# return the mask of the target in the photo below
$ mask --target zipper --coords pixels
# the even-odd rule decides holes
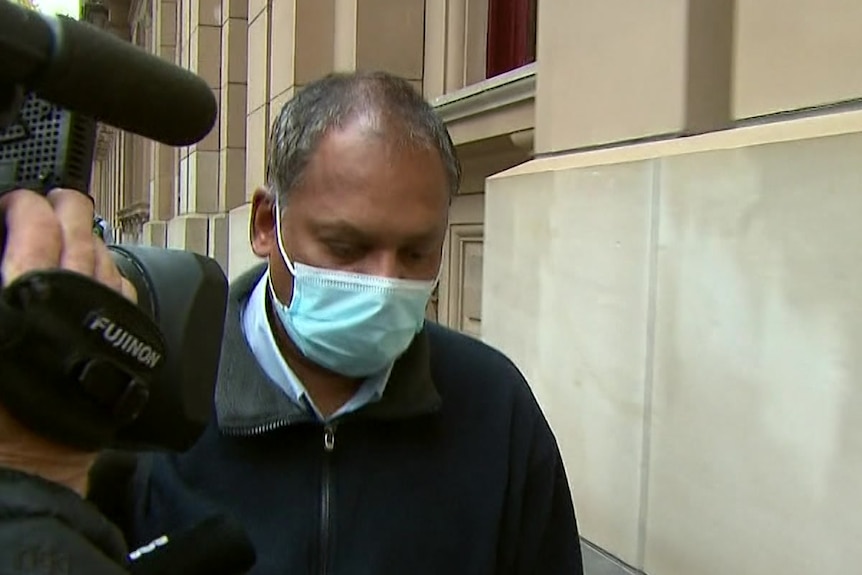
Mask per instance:
[[[257,435],[268,433],[304,420],[301,418],[287,418],[271,421],[260,425],[249,427],[234,427],[222,428],[223,433],[230,436],[239,437],[251,437]]]
[[[335,437],[336,425],[327,423],[324,427],[323,438],[324,454],[321,488],[321,509],[320,532],[320,575],[327,575],[329,555],[332,507],[332,453],[335,448]]]

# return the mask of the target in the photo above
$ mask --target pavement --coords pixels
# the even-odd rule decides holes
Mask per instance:
[[[582,551],[585,575],[643,575],[641,572],[627,565],[588,542],[582,540]]]

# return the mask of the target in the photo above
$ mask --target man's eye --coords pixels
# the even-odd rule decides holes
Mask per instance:
[[[327,246],[331,254],[339,258],[345,259],[356,256],[360,253],[360,249],[356,245],[345,243],[331,242],[327,244]]]
[[[431,254],[431,251],[427,249],[411,249],[402,251],[402,255],[407,261],[416,262],[420,262],[425,260],[429,258]]]

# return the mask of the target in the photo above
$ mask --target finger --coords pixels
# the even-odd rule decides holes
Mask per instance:
[[[91,235],[91,240],[94,244],[94,251],[95,261],[94,278],[101,283],[122,294],[123,288],[122,281],[123,279],[112,258],[107,248],[104,244],[98,237]]]
[[[137,291],[133,284],[125,278],[122,278],[122,292],[125,297],[133,302],[137,303]]]
[[[6,229],[6,241],[2,262],[2,280],[4,286],[9,284],[25,273],[39,269],[55,268],[59,264],[62,251],[62,232],[57,217],[48,201],[41,195],[28,190],[17,190],[0,196],[0,209],[5,213]]]
[[[94,274],[96,262],[94,237],[92,232],[94,217],[94,207],[91,199],[83,193],[74,190],[64,189],[54,189],[46,196],[53,207],[61,226],[63,239],[63,247],[60,260],[60,267],[89,276]]]
[[[96,244],[95,248],[96,258],[96,276],[97,280],[121,293],[125,297],[133,302],[137,303],[137,292],[133,285],[126,278],[122,276],[114,261],[108,248],[102,241],[94,236]]]

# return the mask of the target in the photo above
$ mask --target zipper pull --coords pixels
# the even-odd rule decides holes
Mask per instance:
[[[333,452],[335,445],[335,430],[334,426],[328,425],[324,429],[324,448],[326,452]]]

